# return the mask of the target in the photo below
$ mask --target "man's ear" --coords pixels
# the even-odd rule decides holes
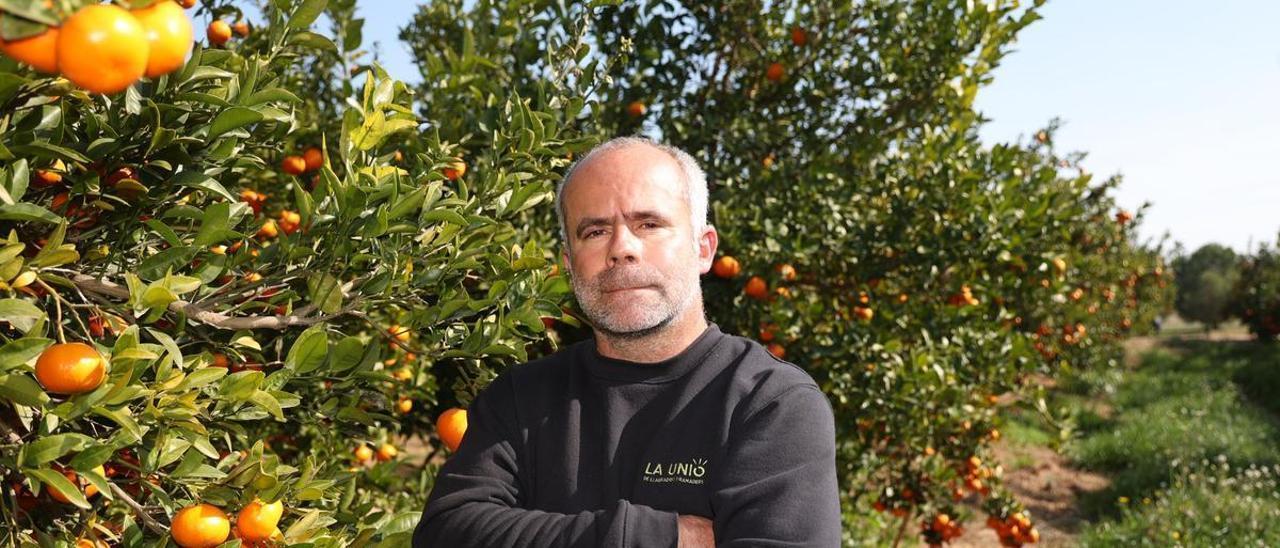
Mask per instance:
[[[708,224],[703,229],[697,240],[699,257],[700,273],[705,274],[710,271],[713,264],[718,246],[718,234],[715,228]]]
[[[560,265],[563,271],[571,274],[571,261],[568,253],[566,250],[562,250],[560,257]]]

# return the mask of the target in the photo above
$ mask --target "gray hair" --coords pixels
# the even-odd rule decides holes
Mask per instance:
[[[637,145],[649,146],[668,154],[676,161],[684,178],[686,199],[691,213],[691,223],[695,236],[708,224],[708,187],[705,173],[692,156],[680,148],[670,145],[662,144],[647,138],[634,136],[623,136],[614,138],[598,145],[571,166],[557,186],[556,199],[556,206],[561,238],[567,252],[571,255],[572,251],[567,234],[566,219],[563,193],[567,184],[578,169],[598,154]]]

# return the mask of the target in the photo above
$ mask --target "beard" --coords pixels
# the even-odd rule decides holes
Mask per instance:
[[[700,276],[695,268],[686,269],[691,275],[681,278],[670,278],[652,267],[637,265],[604,270],[593,279],[571,278],[575,294],[583,313],[595,328],[609,337],[628,340],[642,339],[663,330],[691,306],[700,294]],[[628,288],[642,288],[637,290],[617,291]]]

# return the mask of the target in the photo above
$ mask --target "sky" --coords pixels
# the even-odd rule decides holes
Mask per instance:
[[[1054,143],[1060,150],[1088,152],[1084,165],[1095,177],[1124,176],[1116,194],[1120,206],[1133,212],[1150,201],[1138,233],[1141,239],[1156,242],[1166,233],[1189,252],[1211,241],[1245,252],[1263,242],[1275,242],[1280,228],[1280,79],[1280,0],[1227,0],[1216,2],[1177,0],[1050,0],[1040,13],[1045,17],[1026,28],[994,74],[995,82],[979,92],[975,107],[991,121],[980,131],[985,143],[1007,142],[1030,135],[1056,117],[1063,121]],[[398,29],[410,20],[418,2],[407,0],[358,0],[358,13],[366,19],[364,37],[369,50],[376,39],[379,59],[393,76],[413,83],[421,79],[405,46],[397,39]]]

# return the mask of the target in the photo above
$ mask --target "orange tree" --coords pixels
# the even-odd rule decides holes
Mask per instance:
[[[549,198],[554,170],[569,152],[552,105],[567,101],[550,85],[538,96],[523,99],[496,80],[471,78],[463,90],[481,102],[468,119],[415,115],[414,92],[374,65],[353,77],[347,66],[360,37],[351,2],[278,0],[262,6],[261,25],[216,47],[199,42],[172,73],[106,75],[128,87],[105,95],[55,69],[37,72],[29,59],[0,56],[0,382],[0,543],[80,544],[213,546],[234,536],[247,545],[297,544],[344,546],[359,542],[404,543],[420,512],[441,448],[431,435],[433,413],[445,403],[462,403],[503,364],[525,358],[527,344],[544,339],[543,316],[557,316],[568,284],[549,275],[545,251],[521,229],[530,208]],[[38,6],[3,0],[0,35],[8,43],[67,29],[66,21],[96,1],[58,0]],[[455,164],[461,138],[469,130],[483,135],[485,148],[462,174]],[[427,463],[406,461],[402,451],[408,433],[428,438]],[[304,74],[316,66],[344,67],[323,96],[306,87],[325,78]],[[242,7],[206,0],[198,9],[234,25]],[[337,40],[311,28],[325,11],[343,30]],[[126,16],[168,0],[116,2]],[[59,43],[59,57],[91,54],[83,44]]]
[[[1117,208],[1111,193],[1118,179],[1096,180],[1082,168],[1083,156],[1054,149],[1052,125],[1022,142],[990,145],[977,139],[981,116],[972,102],[1020,30],[1037,19],[1040,2],[1021,8],[1011,1],[971,2],[937,0],[854,3],[687,3],[644,1],[591,10],[561,3],[432,2],[402,32],[424,70],[424,96],[463,82],[438,78],[452,53],[478,49],[511,86],[528,94],[558,74],[537,52],[554,31],[511,28],[504,20],[592,22],[577,67],[588,84],[577,88],[599,102],[567,124],[592,140],[638,131],[683,147],[704,162],[712,185],[713,221],[720,231],[722,256],[704,287],[710,316],[728,331],[756,338],[773,352],[806,368],[825,390],[836,413],[848,543],[902,540],[908,530],[934,544],[958,535],[962,500],[982,508],[1006,545],[1035,542],[1034,519],[1003,491],[988,448],[999,436],[998,407],[1018,403],[1038,407],[1037,381],[1067,372],[1118,365],[1122,338],[1144,328],[1169,299],[1159,248],[1137,242],[1135,214]],[[527,230],[551,249],[554,218],[548,206],[530,215]],[[480,105],[458,93],[453,100]]]
[[[1272,246],[1260,245],[1254,254],[1243,257],[1240,263],[1240,278],[1235,289],[1230,308],[1232,313],[1244,323],[1259,341],[1273,341],[1280,337],[1280,243]]]

